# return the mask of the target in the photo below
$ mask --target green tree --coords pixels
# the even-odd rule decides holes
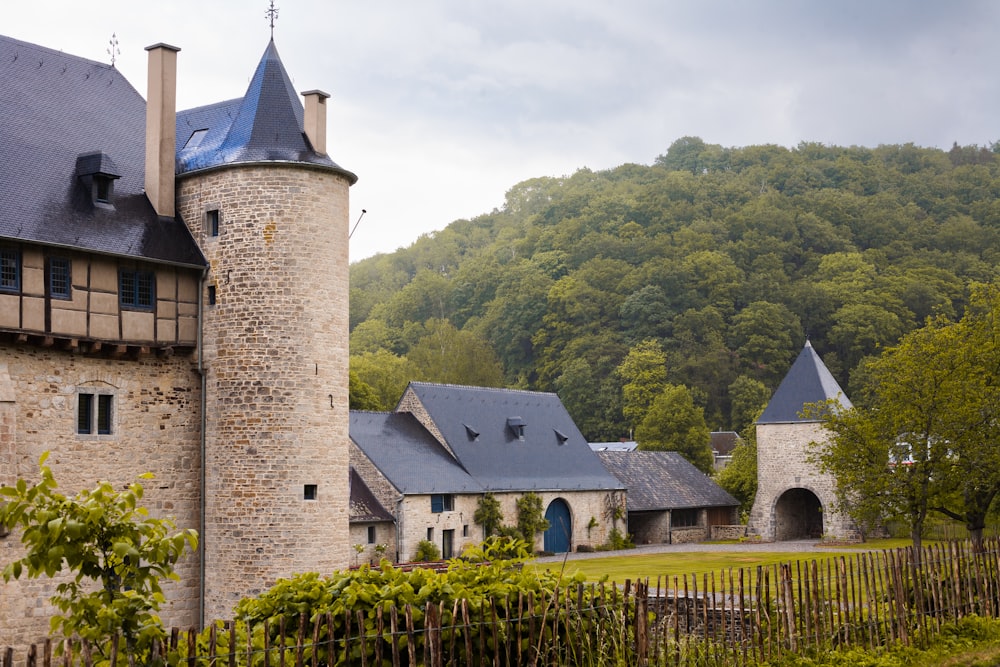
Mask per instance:
[[[427,333],[410,350],[407,356],[420,380],[432,382],[492,387],[503,386],[503,373],[498,359],[487,341],[470,331],[459,330],[446,320],[431,319],[427,323]]]
[[[770,399],[771,391],[760,381],[744,376],[738,376],[729,387],[729,393],[731,401],[731,423],[734,430],[741,432],[745,429],[753,429],[755,420]]]
[[[381,406],[377,395],[372,387],[366,383],[362,381],[356,371],[349,371],[349,408],[352,410],[379,410]]]
[[[661,394],[668,383],[667,378],[666,356],[659,341],[648,339],[634,346],[617,369],[617,374],[621,378],[623,399],[622,406],[623,415],[629,424],[634,426],[642,421],[655,399]]]
[[[865,404],[845,411],[826,411],[823,418],[831,434],[830,443],[817,448],[816,456],[822,467],[835,475],[840,503],[862,525],[870,526],[885,518],[906,521],[915,547],[920,547],[923,528],[930,510],[965,520],[974,540],[980,545],[987,509],[1000,488],[1000,455],[995,444],[1000,434],[1000,362],[1000,328],[996,321],[1000,300],[996,287],[976,289],[970,309],[958,324],[940,317],[928,321],[927,325],[904,336],[899,343],[865,365]]]
[[[733,450],[731,461],[716,476],[716,482],[724,489],[740,501],[740,507],[741,517],[748,517],[756,497],[758,478],[756,430],[754,422],[762,411],[759,407],[751,422],[743,431],[741,441]]]
[[[516,500],[517,518],[517,529],[530,544],[534,543],[535,536],[549,528],[549,522],[544,516],[541,496],[534,492],[527,492]]]
[[[655,401],[636,430],[635,436],[639,449],[647,451],[675,451],[708,475],[712,472],[714,460],[710,444],[710,432],[705,422],[703,410],[695,404],[690,391],[684,385],[668,385]]]
[[[366,352],[359,355],[352,354],[349,359],[350,371],[356,374],[359,381],[372,388],[377,398],[377,410],[391,410],[399,400],[408,383],[415,377],[415,370],[407,358],[399,356],[387,350],[381,349],[375,352]]]
[[[476,523],[483,526],[484,536],[486,538],[497,535],[504,519],[500,503],[492,492],[488,492],[479,499],[473,518]]]
[[[39,459],[41,481],[33,485],[20,478],[14,486],[1,487],[0,525],[10,529],[21,529],[21,541],[26,551],[24,556],[7,564],[2,571],[5,582],[27,573],[28,577],[53,576],[67,570],[72,576],[58,586],[51,601],[60,613],[51,619],[52,630],[66,637],[78,636],[89,641],[105,657],[109,656],[111,638],[121,632],[129,655],[144,658],[155,640],[162,641],[166,635],[157,611],[165,600],[160,583],[164,579],[179,579],[173,568],[187,549],[197,550],[197,532],[191,529],[176,531],[174,522],[167,518],[154,518],[139,504],[144,492],[139,481],[118,492],[106,481],[71,498],[60,493],[51,469],[45,465],[48,452]],[[140,478],[151,479],[148,473]]]

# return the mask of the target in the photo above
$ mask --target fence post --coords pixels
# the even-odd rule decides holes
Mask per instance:
[[[637,667],[645,667],[648,663],[648,618],[647,614],[648,602],[648,584],[636,581],[635,594],[635,636],[636,648],[635,652],[637,663]]]
[[[437,603],[428,603],[425,612],[426,640],[430,659],[429,661],[430,667],[443,667],[441,644],[441,614]]]
[[[780,568],[781,578],[781,584],[783,591],[784,603],[784,613],[790,649],[793,653],[797,651],[797,626],[795,616],[795,602],[794,589],[792,579],[792,569],[790,564],[782,564]]]

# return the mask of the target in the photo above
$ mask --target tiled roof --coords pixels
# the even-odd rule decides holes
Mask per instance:
[[[482,493],[484,489],[411,414],[356,411],[350,411],[350,436],[353,441],[392,484],[403,494],[472,493]]]
[[[179,112],[176,119],[177,137],[177,174],[181,174],[233,164],[267,161],[306,163],[335,169],[346,175],[352,183],[357,180],[353,174],[341,168],[326,155],[314,151],[305,136],[303,122],[304,108],[279,57],[273,39],[267,46],[243,98],[228,101]]]
[[[114,67],[6,37],[0,38],[0,238],[52,245],[157,262],[203,267],[207,263],[184,224],[178,219],[160,219],[144,194],[145,142],[145,101]],[[94,205],[79,170],[115,175],[111,209]]]
[[[627,507],[629,511],[641,511],[738,506],[739,502],[677,452],[647,451],[604,451],[597,453],[603,465],[627,487]]]
[[[407,389],[415,394],[463,467],[488,491],[575,490],[609,490],[622,488],[617,479],[605,470],[557,396],[550,393],[412,382]],[[523,440],[517,435],[518,423],[523,423]]]
[[[757,422],[758,424],[791,423],[814,421],[816,419],[807,419],[802,416],[803,409],[806,404],[835,399],[845,408],[851,408],[851,403],[837,382],[809,342],[807,341],[803,349],[792,365]]]
[[[717,455],[724,456],[729,455],[741,441],[739,434],[733,431],[724,431],[722,432],[712,432],[710,435],[710,445],[712,449]]]
[[[378,500],[355,469],[351,466],[349,480],[350,492],[349,521],[353,523],[369,523],[389,521],[394,521],[393,516],[388,511]]]

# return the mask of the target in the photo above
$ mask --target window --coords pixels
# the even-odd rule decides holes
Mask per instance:
[[[313,501],[317,499],[318,488],[316,484],[305,484],[304,487],[303,499],[309,501]]]
[[[103,203],[109,203],[111,199],[113,180],[112,178],[98,173],[94,178],[94,197],[96,202]]]
[[[207,128],[201,129],[194,130],[181,150],[198,147],[208,132]]]
[[[376,526],[367,526],[367,544],[375,544],[376,540]]]
[[[97,394],[80,392],[78,396],[77,429],[78,434],[87,435],[108,435],[112,433],[113,410],[113,394]]]
[[[218,208],[206,211],[206,228],[209,235],[213,237],[219,236],[220,217]]]
[[[216,286],[211,284],[208,288],[208,305],[216,305],[217,293]]]
[[[125,307],[152,311],[155,299],[155,275],[151,272],[126,269],[120,269],[119,274],[119,288],[120,304]]]
[[[18,291],[20,288],[20,254],[17,249],[6,247],[0,247],[0,290],[9,291]]]
[[[434,529],[433,527],[429,527],[428,529],[427,527],[427,541],[429,541],[433,542],[434,540]]]
[[[466,539],[469,535],[469,527],[466,523],[464,526],[463,524],[462,535]]]
[[[52,297],[66,299],[70,298],[71,272],[71,264],[68,258],[53,257],[48,259],[48,281],[49,295]]]
[[[454,557],[454,529],[447,529],[442,531],[442,558],[447,560]]]
[[[454,511],[454,496],[450,494],[436,494],[431,496],[431,509],[432,513],[439,513],[447,511]]]
[[[676,509],[671,511],[671,527],[675,528],[690,527],[698,526],[698,520],[699,510],[695,509]]]

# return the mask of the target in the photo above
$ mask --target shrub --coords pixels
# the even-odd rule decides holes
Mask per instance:
[[[416,562],[423,562],[440,560],[441,556],[440,550],[435,543],[428,540],[421,540],[418,544],[413,560]]]

